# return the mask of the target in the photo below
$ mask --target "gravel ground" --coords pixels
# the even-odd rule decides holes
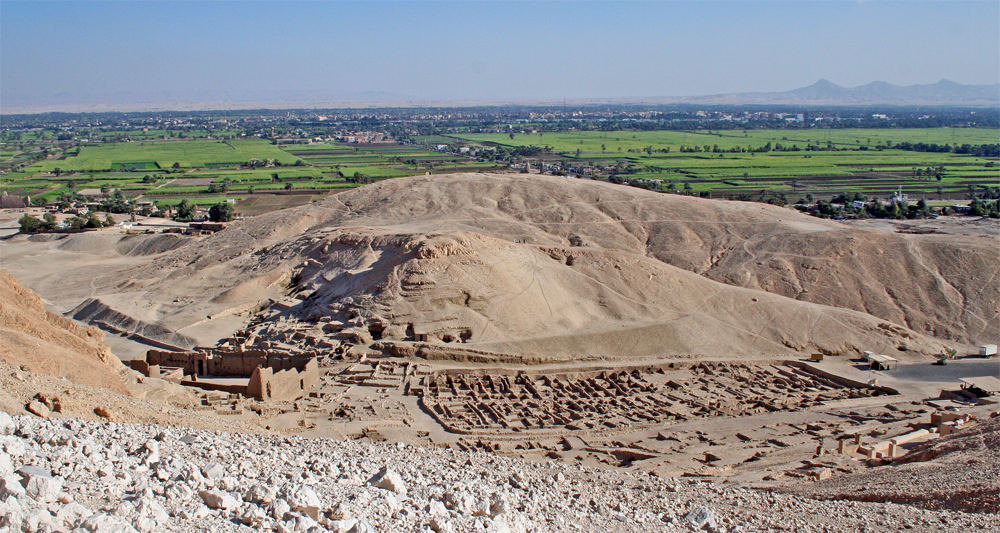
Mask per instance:
[[[771,492],[725,487],[695,480],[679,480],[608,470],[594,470],[560,463],[540,464],[492,455],[366,442],[201,431],[184,428],[5,415],[0,416],[0,531],[32,531],[149,532],[157,531],[655,531],[995,531],[1000,525],[997,515],[927,510],[899,504],[815,500]]]

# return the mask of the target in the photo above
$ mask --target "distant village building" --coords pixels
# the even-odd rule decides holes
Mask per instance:
[[[359,132],[347,132],[333,137],[340,142],[366,144],[390,143],[393,142],[392,137],[382,132],[366,131]]]
[[[11,195],[4,191],[0,196],[0,208],[23,208],[30,207],[31,203],[30,196],[23,196],[25,197]]]
[[[901,185],[897,191],[893,193],[889,200],[889,204],[908,202],[908,195],[902,192]]]

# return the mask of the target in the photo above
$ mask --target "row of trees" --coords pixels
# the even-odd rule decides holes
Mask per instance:
[[[233,205],[227,202],[220,202],[211,206],[208,212],[209,220],[216,222],[228,222],[234,219],[235,213]],[[175,221],[188,222],[194,219],[197,207],[187,199],[183,199],[176,207]]]
[[[922,198],[915,203],[902,202],[883,203],[875,199],[868,201],[866,197],[858,193],[851,195],[845,193],[834,197],[829,201],[821,200],[812,206],[799,202],[795,207],[800,210],[822,218],[850,217],[863,218],[892,219],[911,219],[926,218],[941,214],[947,215],[952,213],[952,208],[946,207],[939,209],[931,208]],[[1000,201],[978,200],[973,200],[970,206],[969,214],[976,216],[988,216],[994,218],[1000,217]],[[854,206],[852,202],[864,202],[862,206]]]
[[[52,213],[45,213],[41,219],[28,214],[23,215],[19,220],[20,231],[24,233],[33,233],[54,231],[61,228],[55,217]],[[64,221],[62,228],[73,230],[80,230],[94,228],[108,227],[112,226],[116,223],[114,219],[110,214],[106,214],[103,223],[96,213],[91,212],[85,215],[70,217]]]
[[[957,145],[929,143],[919,143],[901,142],[893,144],[891,141],[887,141],[887,147],[900,150],[924,152],[965,154],[983,157],[1000,157],[1000,144],[983,144],[977,145],[967,144]]]
[[[352,176],[348,177],[344,177],[345,181],[351,183],[364,184],[368,184],[373,183],[378,180],[375,178],[356,171]],[[343,175],[341,172],[340,174],[342,177]]]
[[[987,216],[995,219],[1000,218],[1000,200],[992,200],[974,199],[970,204],[970,215],[977,216]]]
[[[225,178],[222,183],[210,183],[208,186],[208,193],[224,193],[229,192],[231,186],[232,180],[229,178]]]
[[[712,194],[708,191],[694,191],[690,183],[684,181],[681,185],[677,186],[672,182],[664,182],[655,179],[639,178],[630,178],[613,174],[607,178],[610,183],[621,184],[653,191],[710,198]]]
[[[807,212],[821,218],[832,218],[848,216],[859,218],[906,219],[926,218],[934,213],[922,198],[915,204],[909,204],[905,202],[894,202],[886,205],[876,199],[857,207],[845,202],[842,206],[835,201],[840,198],[836,198],[830,202],[821,200],[813,206],[798,204],[794,206],[801,211]]]
[[[234,207],[231,203],[225,202],[220,202],[210,207],[208,212],[210,220],[214,222],[227,222],[233,220],[235,215],[234,211]]]
[[[78,215],[65,219],[61,226],[53,213],[45,213],[41,219],[29,214],[25,214],[18,220],[21,233],[30,233],[49,232],[64,229],[74,230],[93,229],[113,226],[116,222],[111,213],[106,213],[103,222],[96,212],[91,212],[84,215]],[[227,202],[219,202],[209,208],[208,214],[210,221],[221,222],[227,222],[233,220],[235,213],[234,206]],[[185,198],[176,207],[176,214],[175,219],[179,221],[192,221],[196,211],[196,206]]]

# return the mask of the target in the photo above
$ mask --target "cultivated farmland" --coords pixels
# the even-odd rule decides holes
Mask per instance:
[[[201,203],[222,197],[247,199],[259,194],[292,195],[315,197],[379,180],[427,173],[468,172],[501,169],[525,159],[536,168],[629,183],[661,191],[679,191],[722,198],[761,199],[780,197],[792,202],[806,197],[827,198],[846,192],[881,198],[902,187],[905,193],[930,200],[967,199],[970,195],[1000,186],[1000,167],[996,158],[963,153],[898,150],[899,143],[976,146],[1000,143],[999,130],[980,128],[931,128],[923,129],[776,129],[672,131],[582,131],[535,133],[438,134],[413,138],[424,146],[389,143],[298,142],[280,143],[254,138],[143,140],[65,145],[0,177],[0,187],[12,194],[28,194],[45,201],[70,192],[96,196],[115,189],[165,206],[187,198]],[[10,167],[28,155],[9,143],[0,154]],[[260,201],[247,204],[247,213],[285,205],[285,201]],[[530,156],[490,157],[491,148],[510,153],[529,147]]]
[[[234,167],[245,164],[253,160],[275,159],[283,164],[291,165],[296,161],[293,156],[262,140],[235,140],[227,141],[205,140],[185,141],[150,141],[85,145],[81,147],[78,155],[61,160],[45,160],[29,168],[43,173],[59,168],[65,171],[89,171],[133,169],[138,170],[168,169],[176,163],[181,168],[205,167],[209,166]]]
[[[844,192],[857,192],[868,195],[886,195],[900,187],[906,192],[944,198],[966,198],[970,192],[1000,186],[1000,169],[996,159],[948,152],[922,152],[884,148],[906,142],[958,146],[1000,143],[998,129],[936,128],[932,129],[834,129],[812,130],[634,131],[509,134],[458,134],[445,137],[435,136],[434,143],[449,139],[451,143],[511,149],[531,146],[545,148],[537,159],[553,163],[559,162],[570,171],[602,177],[618,176],[624,180],[647,180],[654,189],[705,192],[718,197],[758,197],[774,194],[807,195],[826,198]]]
[[[303,198],[315,197],[378,180],[418,174],[493,169],[502,165],[472,161],[466,157],[391,143],[365,145],[330,142],[303,144],[276,144],[262,139],[194,140],[165,140],[83,144],[0,177],[0,188],[13,194],[26,194],[42,200],[51,200],[63,194],[74,193],[96,196],[118,188],[130,196],[140,196],[161,206],[173,205],[186,198],[202,206],[227,198],[247,198],[245,212],[251,214],[302,203]],[[248,201],[263,194],[295,198]],[[20,153],[8,147],[1,155],[8,159],[15,159]]]

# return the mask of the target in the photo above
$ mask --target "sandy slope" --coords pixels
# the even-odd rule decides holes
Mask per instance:
[[[952,235],[910,235],[857,229],[764,204],[706,200],[651,192],[590,181],[530,175],[503,176],[457,175],[388,181],[325,201],[330,223],[368,224],[426,231],[454,228],[482,232],[503,239],[564,246],[572,243],[651,256],[663,262],[733,285],[763,289],[797,299],[863,311],[935,336],[973,342],[995,337],[1000,328],[996,304],[1000,291],[996,253],[1000,241]],[[351,204],[349,213],[342,213],[342,201]]]
[[[517,244],[470,232],[372,235],[372,231],[336,231],[310,234],[311,239],[275,251],[315,261],[299,271],[299,287],[312,296],[296,311],[302,316],[318,320],[327,316],[347,323],[355,316],[389,325],[386,337],[404,339],[410,323],[440,337],[450,334],[455,340],[468,335],[466,347],[522,354],[639,356],[669,353],[744,356],[819,350],[844,353],[870,348],[895,353],[900,345],[923,353],[941,351],[941,344],[861,313],[795,301],[777,295],[725,285],[644,256],[608,250]]]
[[[301,318],[387,322],[390,336],[405,337],[408,324],[423,326],[437,336],[469,334],[471,347],[507,351],[633,355],[677,353],[754,354],[872,349],[898,354],[901,346],[920,353],[939,353],[943,346],[927,336],[964,343],[989,342],[1000,335],[997,238],[958,235],[915,235],[856,228],[757,203],[715,201],[661,194],[599,182],[534,175],[460,174],[393,179],[336,195],[316,203],[247,219],[213,236],[179,243],[145,235],[126,244],[102,245],[102,265],[122,264],[91,279],[88,295],[97,295],[105,305],[148,324],[158,324],[205,345],[238,329],[244,313],[283,295],[290,279],[314,297],[294,311]],[[86,234],[58,246],[90,249]],[[50,280],[38,279],[46,298],[55,293]],[[80,298],[62,304],[69,311],[84,298]]]
[[[473,342],[495,349],[561,352],[586,349],[591,353],[778,353],[792,351],[877,349],[890,352],[903,345],[922,352],[940,352],[941,346],[906,329],[967,342],[997,332],[995,265],[990,259],[995,240],[861,231],[771,206],[664,195],[602,183],[542,176],[464,174],[397,179],[341,194],[311,205],[249,219],[200,242],[180,247],[128,272],[124,289],[141,288],[166,323],[176,328],[274,294],[274,281],[300,273],[306,287],[319,291],[317,303],[309,311],[317,318],[329,302],[344,300],[366,318],[379,317],[396,326],[425,322],[441,331],[470,329]],[[181,305],[173,305],[158,294],[179,295]],[[301,267],[311,257],[323,266]],[[826,305],[808,305],[775,295]],[[830,308],[835,305],[872,316]],[[732,285],[771,292],[739,290]]]
[[[98,419],[95,409],[100,408],[104,417],[119,421],[141,422],[215,429],[224,428],[234,431],[261,431],[256,425],[239,417],[219,415],[213,412],[197,409],[199,399],[189,388],[156,379],[143,379],[123,365],[104,342],[104,333],[92,326],[84,326],[74,321],[46,311],[39,296],[23,286],[8,272],[0,270],[0,411],[23,413],[27,404],[40,397],[59,405],[59,411],[52,416]]]
[[[103,339],[103,333],[95,327],[83,327],[70,320],[46,311],[40,298],[35,294],[18,283],[8,272],[0,270],[0,359],[9,364],[26,366],[33,371],[59,376],[81,384],[103,387],[118,392],[126,392],[126,387],[118,373],[124,369],[122,364],[109,350]]]

